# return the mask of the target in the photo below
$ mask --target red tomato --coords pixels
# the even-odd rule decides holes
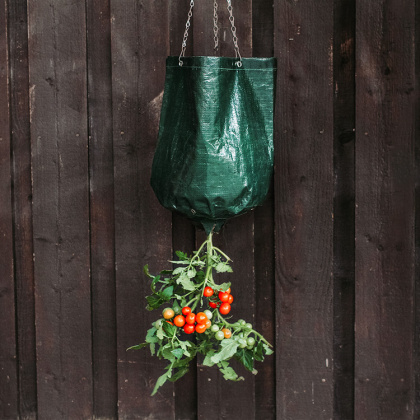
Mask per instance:
[[[219,303],[217,302],[210,301],[209,304],[210,307],[213,308],[213,309],[218,307],[219,305]]]
[[[172,325],[175,325],[170,321],[166,320],[166,322]]]
[[[195,318],[195,321],[199,324],[205,324],[205,323],[208,319],[206,315],[202,312],[198,312]]]
[[[228,299],[227,303],[232,304],[232,303],[234,300],[232,293],[231,295],[230,293]]]
[[[196,315],[193,313],[189,313],[186,317],[186,323],[190,324],[194,324],[195,323]]]
[[[197,324],[195,328],[196,332],[201,334],[202,333],[206,330],[206,325],[204,324]]]
[[[192,334],[194,332],[195,328],[195,326],[191,324],[185,324],[183,328],[184,332],[187,334]]]
[[[225,302],[223,303],[222,303],[219,309],[219,310],[222,315],[226,315],[230,312],[231,308],[231,305],[229,303]]]
[[[219,298],[221,302],[227,302],[229,298],[229,293],[220,291],[218,295]]]
[[[214,293],[213,289],[210,287],[205,287],[203,294],[205,297],[209,297],[213,295]]]
[[[181,315],[177,315],[174,319],[174,324],[178,327],[183,327],[185,323],[185,318]]]
[[[182,313],[185,317],[186,316],[190,313],[191,313],[191,308],[187,306],[183,308],[182,309]]]

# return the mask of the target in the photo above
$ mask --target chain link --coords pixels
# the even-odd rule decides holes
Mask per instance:
[[[240,59],[236,63],[237,67],[242,67],[242,58],[239,49],[238,43],[238,39],[236,33],[236,28],[234,24],[233,8],[232,7],[231,0],[227,0],[227,5],[228,3],[227,9],[229,12],[229,20],[231,24],[231,31],[232,33],[235,52],[235,57]]]
[[[179,66],[183,66],[183,60],[182,62],[181,57],[185,57],[186,46],[187,46],[188,31],[191,25],[192,10],[194,6],[194,0],[190,0],[190,7],[186,24],[186,26],[183,39],[181,52],[179,58]]]
[[[213,28],[214,34],[214,50],[216,51],[219,45],[218,32],[218,5],[217,0],[214,0],[214,13],[213,18],[214,24]]]

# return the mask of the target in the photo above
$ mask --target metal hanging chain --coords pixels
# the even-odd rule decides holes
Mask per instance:
[[[235,57],[240,59],[236,63],[237,67],[242,67],[242,58],[239,49],[238,43],[238,39],[236,33],[236,28],[234,24],[233,8],[232,7],[231,0],[227,0],[227,5],[228,3],[227,9],[229,13],[229,20],[231,24],[231,31],[233,36],[233,40],[235,52]]]
[[[214,11],[213,20],[214,24],[213,28],[214,36],[214,50],[216,51],[219,45],[218,32],[219,28],[218,27],[218,5],[217,0],[214,0]]]
[[[191,24],[190,22],[192,15],[192,10],[194,6],[194,0],[190,0],[190,8],[188,14],[188,16],[184,33],[181,52],[179,58],[179,66],[183,65],[182,57],[185,57],[185,52],[187,44],[188,32],[189,29]]]

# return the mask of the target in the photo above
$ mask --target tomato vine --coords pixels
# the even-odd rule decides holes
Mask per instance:
[[[236,373],[229,363],[232,358],[238,360],[248,370],[255,374],[254,361],[262,362],[264,357],[273,353],[271,344],[247,322],[241,319],[230,324],[224,316],[230,312],[233,299],[230,282],[218,284],[214,281],[213,272],[222,273],[231,273],[230,258],[221,250],[213,245],[213,233],[211,233],[199,248],[191,257],[180,251],[175,252],[179,260],[170,262],[177,266],[172,270],[164,270],[155,276],[150,274],[148,266],[144,266],[144,271],[151,280],[151,288],[152,294],[146,297],[148,310],[155,310],[165,305],[161,318],[156,320],[146,334],[145,342],[131,347],[127,350],[149,347],[152,355],[168,360],[166,372],[157,379],[152,395],[167,381],[176,381],[188,372],[189,364],[197,354],[202,354],[204,358],[203,364],[207,366],[217,366],[226,380],[238,381],[245,379]],[[197,307],[203,308],[199,313],[195,314]],[[189,339],[194,332],[194,339]]]

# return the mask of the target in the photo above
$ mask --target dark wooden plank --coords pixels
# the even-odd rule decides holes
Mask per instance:
[[[354,278],[355,251],[354,234],[355,173],[354,169],[355,137],[355,1],[337,1],[334,6],[334,49],[333,53],[334,77],[334,255],[333,263],[334,281],[334,363],[333,367],[334,375],[334,417],[340,419],[353,419],[354,403]]]
[[[13,235],[12,194],[11,166],[9,106],[9,69],[7,19],[7,2],[3,0],[0,4],[0,97],[4,99],[0,103],[0,226],[0,341],[0,419],[13,419],[19,417],[18,404],[18,389],[15,327],[15,297],[14,274]]]
[[[231,313],[233,321],[242,318],[254,324],[255,314],[255,285],[254,262],[254,216],[252,212],[235,219],[231,220],[214,239],[216,245],[226,252],[233,260],[233,274],[220,276],[220,282],[227,280],[232,282],[232,293],[235,299]],[[213,418],[248,418],[255,416],[255,377],[233,362],[233,366],[238,368],[238,373],[245,377],[245,381],[236,383],[225,381],[217,369],[198,365],[198,418],[202,419]],[[214,48],[213,35],[213,4],[210,2],[196,12],[196,19],[194,29],[194,53],[204,51],[209,55],[215,55]],[[243,1],[232,3],[240,51],[244,57],[250,57],[252,52],[252,1]],[[226,2],[219,2],[219,48],[216,55],[227,56],[234,56],[232,37],[226,6]],[[203,234],[199,235],[200,242],[204,239]]]
[[[197,371],[195,363],[190,363],[190,372],[179,380],[174,384],[175,400],[175,419],[180,420],[191,420],[197,418]],[[169,40],[170,48],[169,55],[179,55],[181,48],[187,15],[189,8],[189,2],[169,2]],[[195,230],[191,222],[186,218],[176,214],[172,214],[172,243],[174,252],[180,250],[189,254],[195,249]],[[191,30],[190,44],[193,44],[193,35]]]
[[[256,286],[256,298],[255,321],[256,329],[261,332],[270,343],[275,343],[275,322],[274,243],[274,196],[273,185],[271,185],[267,198],[263,205],[255,209],[254,216],[255,223],[254,227],[255,249],[254,253]],[[252,56],[257,57],[273,57],[274,41],[273,35],[274,25],[273,2],[269,0],[253,2],[252,15]],[[276,413],[275,355],[265,358],[264,364],[257,364],[258,374],[255,378],[255,419],[275,419]]]
[[[36,364],[35,337],[34,284],[32,225],[31,151],[30,134],[28,48],[27,7],[27,1],[9,2],[9,32],[10,42],[9,46],[11,71],[10,86],[11,129],[13,165],[14,243],[17,323],[19,374],[19,411],[21,418],[30,419],[36,419],[37,394],[36,389]]]
[[[420,418],[420,118],[416,118],[415,123],[415,255],[416,259],[415,264],[415,290],[414,301],[415,319],[414,323],[415,327],[414,331],[415,335],[414,342],[414,358],[415,386],[414,418]],[[420,96],[419,92],[420,86],[420,56],[419,52],[420,44],[420,1],[415,1],[415,65],[416,87],[415,97],[416,101],[415,115],[420,115]]]
[[[276,312],[277,316],[276,373],[277,419],[329,419],[333,417],[333,376],[332,372],[333,342],[332,273],[333,231],[333,121],[332,70],[333,8],[334,0],[323,0],[312,4],[301,2],[275,2],[274,20],[275,24],[275,54],[278,58],[278,81],[276,117],[275,121],[277,141],[275,169],[276,275]]]
[[[168,2],[164,0],[141,3],[133,1],[123,3],[117,0],[111,2],[112,32],[111,36],[112,52],[114,150],[116,263],[117,301],[118,403],[119,417],[124,419],[145,418],[170,419],[174,417],[173,384],[166,384],[154,397],[150,397],[156,380],[162,374],[165,363],[151,356],[147,350],[126,352],[126,348],[143,340],[152,321],[159,317],[160,313],[150,313],[145,310],[145,296],[150,293],[150,286],[141,269],[144,264],[148,264],[152,273],[169,266],[172,253],[171,213],[160,206],[150,186],[150,171],[157,138],[160,109],[163,90],[166,57],[169,51],[168,40]]]
[[[408,1],[403,4],[396,0],[385,0],[376,2],[356,1],[356,38],[356,131],[358,138],[356,157],[356,306],[355,418],[375,419],[412,419],[414,402],[413,342],[414,246],[414,155],[415,100],[414,45],[415,1]]]
[[[117,418],[117,378],[116,321],[114,237],[114,206],[113,165],[111,75],[111,46],[110,7],[109,1],[96,0],[87,3],[87,42],[88,88],[90,195],[90,217],[92,309],[93,390],[94,414],[97,418]]]
[[[89,263],[89,203],[88,180],[88,149],[86,95],[86,46],[85,5],[83,1],[68,2],[62,0],[54,2],[28,2],[29,26],[30,97],[33,188],[33,211],[36,331],[38,394],[38,417],[46,419],[69,418],[87,419],[92,417],[91,311]]]

